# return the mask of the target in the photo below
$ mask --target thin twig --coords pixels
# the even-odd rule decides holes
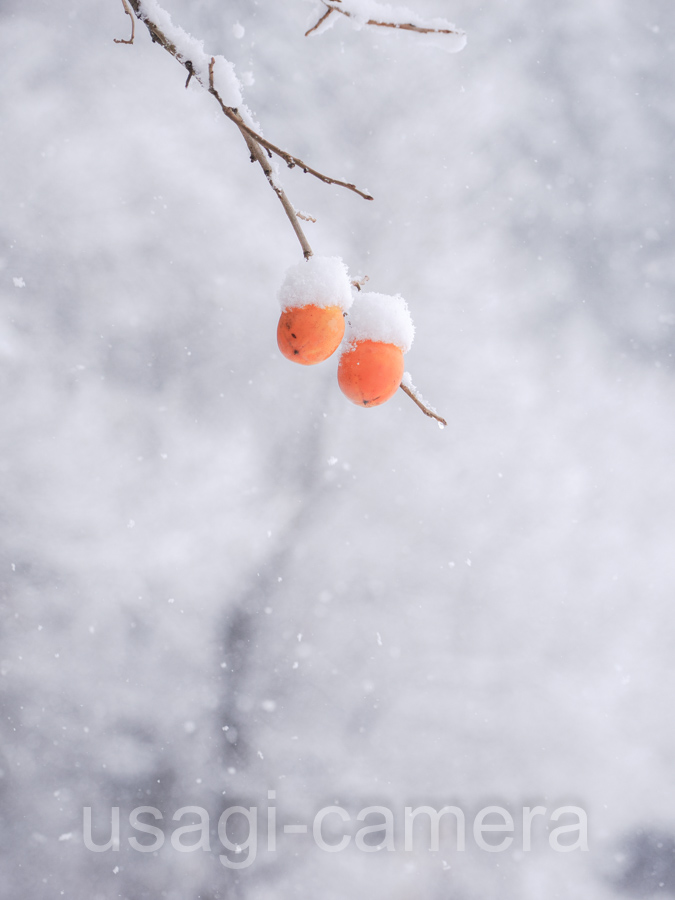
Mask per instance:
[[[326,11],[319,19],[313,27],[306,31],[304,36],[307,37],[318,29],[321,25],[331,14],[334,10],[334,7],[329,6]]]
[[[355,288],[360,292],[363,286],[370,280],[368,274],[359,278],[355,279],[351,281],[351,285]]]
[[[443,427],[447,427],[447,421],[423,403],[415,393],[415,392],[406,385],[401,382],[400,387],[413,401],[422,411],[426,415],[438,421]]]
[[[300,225],[294,209],[283,189],[275,182],[272,168],[262,149],[246,132],[242,130],[242,135],[248,146],[252,157],[259,163],[270,185],[279,199],[301,245],[306,260],[314,254]]]
[[[115,43],[132,45],[134,43],[135,33],[135,19],[133,14],[126,0],[122,0],[123,7],[126,14],[130,17],[131,21],[131,35],[130,39],[126,40],[122,39],[112,39]]]
[[[258,144],[283,159],[290,168],[298,167],[302,169],[304,173],[312,175],[324,183],[343,187],[357,194],[367,200],[374,200],[373,196],[361,190],[351,183],[329,177],[316,170],[303,161],[278,147],[259,134],[245,122],[236,109],[227,106],[215,92],[209,89],[210,93],[214,94],[218,100],[225,115],[238,125],[239,129],[244,131]]]
[[[303,213],[299,211],[296,211],[296,216],[300,219],[304,221],[313,222],[311,223],[316,223],[316,218],[310,215]]]
[[[449,34],[461,36],[463,32],[458,30],[419,26],[412,23],[398,23],[384,22],[371,19],[365,23],[371,26],[384,27],[411,31],[422,34]],[[323,1],[329,9],[338,12],[347,17],[352,17],[352,13],[342,7],[332,6],[324,0]],[[319,21],[315,28],[321,23]],[[340,2],[340,0],[335,0],[335,2]]]

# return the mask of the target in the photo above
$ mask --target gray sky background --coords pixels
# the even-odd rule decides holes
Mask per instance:
[[[621,896],[613,884],[628,864],[615,850],[640,829],[672,831],[675,446],[673,188],[675,11],[666,0],[573,0],[553,10],[531,0],[482,5],[415,0],[420,13],[447,16],[468,31],[469,44],[458,56],[415,43],[415,36],[337,26],[320,37],[304,39],[314,8],[305,2],[166,2],[176,22],[256,79],[245,95],[270,139],[326,172],[373,191],[373,204],[291,170],[282,175],[292,202],[319,220],[306,228],[316,253],[339,256],[375,290],[405,296],[418,330],[405,367],[450,425],[442,432],[403,395],[372,411],[353,407],[337,390],[334,359],[311,369],[291,366],[276,350],[277,287],[301,252],[277,202],[234,128],[200,87],[138,27],[134,47],[113,44],[129,30],[120,3],[0,2],[1,105],[0,260],[0,706],[0,865],[6,889],[29,900],[62,896],[100,898],[344,897],[530,900]],[[276,790],[280,821],[307,821],[324,804],[461,804],[468,814],[484,805],[580,805],[589,812],[590,853],[553,854],[542,831],[530,853],[323,853],[289,835],[277,851],[234,875],[207,852],[136,854],[125,843],[119,853],[90,853],[82,845],[82,807],[93,806],[104,837],[111,807],[156,806],[168,820],[181,805],[200,805],[213,816],[236,802],[266,806],[267,790]],[[673,891],[672,862],[652,847],[643,861]],[[647,875],[631,882],[638,896],[651,896],[660,884]]]

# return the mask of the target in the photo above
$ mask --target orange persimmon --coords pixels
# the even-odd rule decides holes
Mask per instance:
[[[402,348],[394,344],[371,340],[360,340],[349,344],[340,357],[338,368],[338,381],[340,389],[352,402],[360,406],[371,407],[379,405],[390,399],[399,387],[404,374],[404,361]]]
[[[291,361],[305,365],[312,365],[322,362],[332,355],[342,341],[345,329],[343,309],[335,305],[326,307],[310,304],[282,310],[277,329],[277,343],[282,354]]]

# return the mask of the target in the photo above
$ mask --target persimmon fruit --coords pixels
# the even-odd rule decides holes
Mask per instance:
[[[329,358],[339,346],[344,336],[345,326],[343,310],[340,306],[319,306],[312,304],[282,310],[277,329],[277,343],[282,354],[289,360],[304,365],[315,365]]]
[[[338,384],[343,393],[355,404],[365,407],[374,407],[386,402],[395,394],[401,383],[404,373],[404,362],[403,349],[395,344],[366,339],[352,342],[341,355],[338,367]]]

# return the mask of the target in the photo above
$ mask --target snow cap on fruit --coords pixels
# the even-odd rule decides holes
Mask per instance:
[[[353,299],[347,268],[340,257],[322,257],[312,256],[307,260],[292,266],[288,269],[278,293],[278,297],[282,310],[297,308],[312,305],[323,308],[336,306],[345,311],[349,310]]]
[[[370,292],[365,292],[358,295],[350,312],[346,338],[349,345],[353,345],[357,342],[367,340],[393,344],[401,348],[404,353],[410,349],[414,336],[415,330],[407,304],[401,295],[388,295]]]

